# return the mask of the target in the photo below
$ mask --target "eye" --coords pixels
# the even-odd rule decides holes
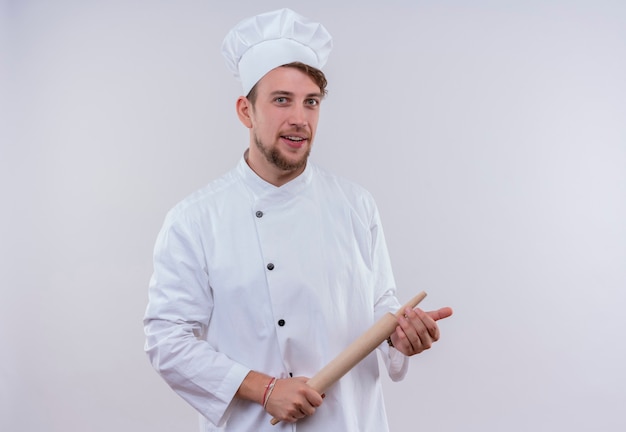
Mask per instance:
[[[287,102],[287,98],[285,97],[277,97],[276,99],[275,97],[275,102],[281,104],[283,104]]]
[[[312,98],[307,100],[306,99],[306,104],[310,106],[315,106],[319,105],[319,100]]]

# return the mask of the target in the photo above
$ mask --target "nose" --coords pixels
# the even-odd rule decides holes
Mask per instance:
[[[295,105],[291,110],[289,120],[289,124],[298,128],[303,128],[307,126],[308,122],[306,112],[304,107]]]

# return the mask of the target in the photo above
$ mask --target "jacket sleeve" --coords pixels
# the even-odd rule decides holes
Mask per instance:
[[[198,231],[193,232],[195,224],[174,209],[170,212],[158,237],[154,251],[154,269],[149,288],[149,300],[144,320],[144,328],[146,337],[145,350],[154,368],[173,390],[216,426],[222,425],[228,418],[229,412],[236,402],[234,396],[241,383],[250,370],[216,351],[206,340],[206,332],[210,321],[213,305],[205,256]]]
[[[374,278],[375,295],[374,310],[374,316],[376,321],[380,319],[385,313],[390,312],[395,314],[401,306],[396,296],[396,288],[390,259],[386,244],[381,221],[376,205],[372,202],[372,216],[370,227],[372,246],[372,256],[371,260]],[[405,378],[408,371],[409,358],[384,342],[379,348],[381,352],[383,360],[390,378],[394,381],[399,381]]]

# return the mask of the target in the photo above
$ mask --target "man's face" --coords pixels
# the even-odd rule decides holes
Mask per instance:
[[[297,69],[290,67],[278,67],[265,75],[257,84],[257,95],[255,105],[250,109],[251,133],[252,143],[249,154],[249,162],[255,171],[264,178],[267,172],[279,177],[291,174],[298,174],[304,169],[313,141],[319,117],[319,109],[322,96],[320,89],[309,76]]]

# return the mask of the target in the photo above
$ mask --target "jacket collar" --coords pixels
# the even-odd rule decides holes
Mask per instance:
[[[308,162],[303,172],[297,177],[285,184],[279,187],[275,186],[258,176],[250,167],[246,162],[246,158],[248,150],[246,150],[239,163],[237,169],[239,175],[256,199],[267,197],[279,198],[281,197],[287,199],[299,194],[305,188],[309,185],[312,179],[312,173],[313,169],[310,162]]]

